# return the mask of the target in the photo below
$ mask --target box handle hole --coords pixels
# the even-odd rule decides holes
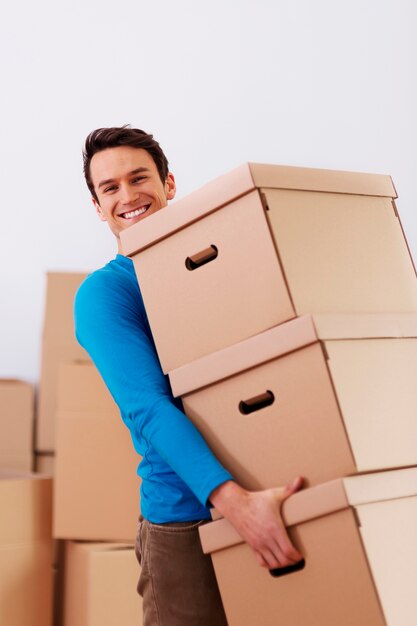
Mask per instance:
[[[297,572],[305,568],[305,560],[303,559],[295,564],[281,568],[272,569],[268,571],[272,577],[277,578],[293,573]]]
[[[272,405],[275,399],[274,395],[271,390],[267,390],[267,391],[261,394],[248,399],[239,403],[239,410],[242,414],[246,415],[259,410],[268,406]]]
[[[218,250],[215,245],[211,245],[211,246],[197,253],[192,256],[187,257],[185,264],[187,269],[191,271],[196,269],[207,263],[213,261],[218,255]]]

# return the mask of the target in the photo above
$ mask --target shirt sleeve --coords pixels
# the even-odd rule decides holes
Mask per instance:
[[[141,292],[134,293],[124,281],[115,281],[113,276],[99,271],[88,277],[78,291],[75,302],[75,323],[77,340],[87,351],[98,369],[121,412],[122,417],[136,439],[154,449],[193,492],[202,504],[207,506],[209,494],[218,486],[232,477],[215,457],[199,432],[185,414],[177,407],[171,392],[168,377],[163,374],[150,332],[144,309],[139,301]]]

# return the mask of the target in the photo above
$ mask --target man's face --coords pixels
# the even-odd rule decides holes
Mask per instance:
[[[117,239],[119,252],[121,251],[119,234],[124,229],[154,213],[167,205],[167,201],[174,198],[176,189],[173,175],[169,173],[164,184],[161,180],[156,165],[149,153],[143,149],[139,149],[127,146],[106,149],[95,154],[91,159],[90,168],[91,177],[98,200],[92,199],[100,219],[107,222],[111,230]]]

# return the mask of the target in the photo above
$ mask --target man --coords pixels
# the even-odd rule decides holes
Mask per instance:
[[[114,260],[88,277],[78,291],[75,304],[76,336],[95,363],[120,409],[122,418],[130,431],[136,451],[143,457],[138,470],[141,479],[141,517],[136,546],[141,568],[138,590],[143,597],[144,626],[222,626],[226,621],[210,559],[202,553],[197,527],[210,518],[209,508],[212,504],[227,518],[252,548],[260,565],[270,569],[293,565],[302,558],[289,539],[280,514],[280,503],[301,487],[302,479],[298,478],[285,488],[254,492],[243,489],[216,459],[201,436],[183,412],[181,402],[173,398],[167,378],[161,370],[132,262],[122,254],[119,232],[164,208],[174,197],[176,190],[175,180],[162,149],[152,136],[141,130],[125,127],[94,130],[87,138],[83,155],[85,176],[98,217],[108,224],[117,241],[118,253]]]

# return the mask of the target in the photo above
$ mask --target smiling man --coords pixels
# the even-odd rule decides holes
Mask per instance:
[[[302,558],[289,539],[280,514],[281,502],[301,487],[301,478],[281,489],[252,492],[243,489],[217,460],[199,433],[184,414],[180,400],[173,398],[168,380],[161,369],[132,261],[121,253],[120,236],[122,230],[164,208],[176,194],[175,177],[169,172],[167,159],[154,137],[141,130],[125,126],[94,130],[87,138],[83,155],[85,177],[98,216],[108,224],[117,241],[118,253],[107,265],[91,274],[80,287],[75,302],[76,336],[95,363],[119,408],[124,422],[130,431],[135,449],[143,457],[137,472],[141,477],[141,511],[135,549],[142,568],[137,589],[143,598],[144,626],[222,626],[227,624],[210,559],[202,553],[197,527],[210,519],[209,507],[213,504],[235,527],[252,548],[260,565],[270,569],[293,565]]]
[[[151,155],[144,148],[136,148],[128,145],[99,151],[92,156],[87,178],[96,210],[101,220],[107,222],[111,230],[118,240],[118,250],[121,252],[119,235],[120,231],[166,206],[167,202],[175,196],[175,182],[172,173],[165,171],[169,165],[161,161],[161,172],[159,172]]]

